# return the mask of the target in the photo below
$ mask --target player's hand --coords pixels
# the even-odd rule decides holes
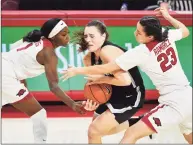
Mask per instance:
[[[75,67],[70,67],[66,70],[63,70],[61,73],[63,76],[59,78],[62,79],[64,81],[76,75],[76,72],[77,68]]]
[[[169,7],[167,3],[162,3],[160,7],[154,10],[156,12],[156,16],[162,16],[166,19],[170,16],[169,11]]]
[[[84,109],[88,111],[92,111],[96,110],[99,106],[100,104],[97,103],[91,100],[87,99],[87,101],[83,101],[82,103],[84,107]]]
[[[72,109],[78,113],[81,114],[85,114],[85,111],[84,106],[82,102],[74,102],[72,106]]]

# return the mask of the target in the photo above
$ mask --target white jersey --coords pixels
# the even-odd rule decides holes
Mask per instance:
[[[14,71],[15,71],[16,77],[19,80],[23,80],[23,79],[35,77],[45,72],[45,70],[44,66],[38,63],[36,59],[37,54],[42,50],[44,46],[49,44],[48,40],[41,40],[38,42],[32,42],[34,43],[25,42],[18,46],[14,48],[13,48],[8,52],[2,53],[2,59],[3,59],[11,63]]]
[[[190,84],[181,66],[178,55],[175,43],[175,41],[182,39],[182,31],[179,29],[175,29],[173,30],[169,30],[168,37],[166,41],[158,43],[159,42],[152,42],[148,44],[141,44],[133,49],[128,50],[128,51],[118,58],[116,60],[117,65],[121,67],[122,69],[126,71],[131,68],[135,66],[137,66],[149,76],[158,91],[159,91],[160,95],[163,95],[171,92],[177,89],[181,89],[181,88],[189,85]]]

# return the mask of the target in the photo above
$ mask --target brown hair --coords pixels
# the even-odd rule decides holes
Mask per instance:
[[[78,50],[79,52],[83,52],[83,51],[87,50],[88,46],[88,45],[84,38],[84,29],[79,31],[74,32],[73,36],[72,37],[72,42],[76,43],[76,44],[80,45],[80,48]],[[91,26],[95,26],[99,31],[101,34],[105,34],[104,33],[106,34],[106,39],[104,40],[108,40],[109,35],[107,31],[106,27],[104,23],[98,20],[92,20],[94,21],[90,21],[86,26],[87,27]]]

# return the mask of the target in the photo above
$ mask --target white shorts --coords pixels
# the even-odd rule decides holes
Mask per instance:
[[[157,132],[171,128],[175,126],[178,126],[180,129],[182,133],[187,135],[191,133],[192,133],[192,89],[191,87],[187,87],[186,89],[176,91],[161,97],[163,97],[165,98],[161,99],[160,104],[153,109],[145,115],[142,119],[143,122],[149,127],[156,132]],[[166,98],[168,98],[168,102],[167,100]]]
[[[23,83],[22,83],[16,78],[14,70],[12,65],[9,61],[2,59],[2,91],[2,106],[6,104],[13,103],[14,103],[21,100],[26,96],[30,93],[29,92],[27,88],[25,87]]]

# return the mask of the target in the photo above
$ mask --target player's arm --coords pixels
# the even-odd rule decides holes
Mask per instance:
[[[48,82],[51,93],[52,92],[60,99],[66,104],[70,107],[72,108],[73,106],[74,101],[65,93],[62,91],[58,85],[59,80],[58,77],[57,70],[57,66],[58,60],[56,54],[55,54],[53,49],[47,48],[48,49],[44,49],[44,60],[45,72]]]
[[[171,23],[174,28],[179,29],[180,29],[182,34],[182,38],[184,38],[188,36],[189,36],[189,31],[187,27],[181,22],[171,16],[168,11],[167,5],[162,5],[161,7],[155,10],[156,11],[157,11],[159,15],[162,15],[165,19]]]
[[[111,73],[115,76],[113,77],[109,77],[107,76],[100,79],[101,84],[102,83],[105,83],[113,85],[122,86],[129,85],[131,83],[131,79],[127,71],[119,70],[117,71],[115,71]],[[100,59],[101,57],[102,61],[106,63],[114,61],[115,59],[124,53],[123,51],[119,49],[114,46],[106,46],[101,50],[100,55]]]
[[[74,75],[82,74],[83,75],[100,75],[98,74],[103,75],[108,73],[112,73],[110,72],[118,70],[120,69],[116,64],[113,60],[113,62],[101,65],[97,65],[91,66],[91,54],[89,53],[86,55],[85,56],[83,60],[83,64],[84,62],[85,67],[81,67],[73,68],[68,69],[68,73],[69,71],[73,73],[74,73]],[[65,70],[64,73],[65,75]]]
[[[84,56],[83,61],[84,66],[91,66],[92,65],[91,62],[91,53],[90,52],[88,53]],[[90,75],[90,77],[97,79],[98,77],[98,79],[106,76],[103,75],[105,74],[101,75],[103,74],[99,74],[97,75]]]
[[[73,75],[83,74],[84,75],[91,74],[89,75],[96,74],[103,74],[110,73],[117,70],[120,70],[120,68],[116,63],[115,61],[111,62],[110,62],[106,64],[100,65],[91,66],[87,67],[83,67],[73,68],[72,72],[76,74]],[[71,69],[70,69],[66,71],[71,71]]]
[[[117,59],[106,64],[100,65],[91,66],[87,67],[82,67],[72,68],[63,71],[63,76],[61,77],[65,80],[76,75],[83,74],[81,75],[86,75],[103,74],[110,73],[121,70],[121,69],[125,71],[126,71],[132,68],[141,64],[146,63],[148,57],[148,53],[144,52],[147,50],[144,47],[144,45],[140,45],[132,49],[131,49],[126,52],[120,56],[116,58]]]
[[[174,18],[170,15],[167,17],[167,19],[176,29],[180,29],[182,33],[182,38],[184,38],[188,36],[189,36],[189,31],[187,27],[182,23],[176,19]]]

